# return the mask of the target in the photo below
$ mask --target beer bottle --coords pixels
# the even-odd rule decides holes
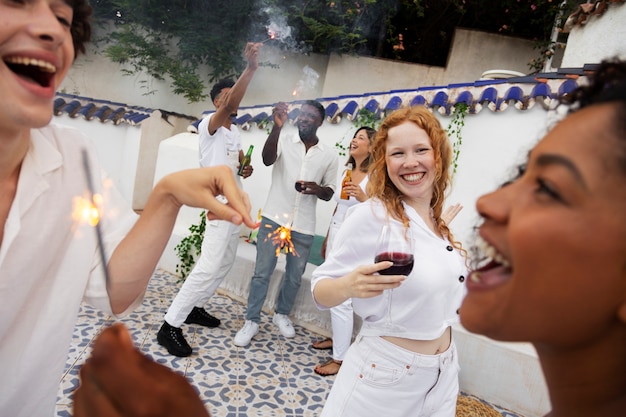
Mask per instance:
[[[345,188],[348,182],[351,182],[352,169],[352,165],[350,162],[347,166],[346,172],[343,180],[342,181],[342,186],[340,198],[343,199],[348,199],[349,197],[346,192]]]
[[[254,145],[250,145],[250,146],[242,161],[238,170],[238,175],[241,176],[243,175],[243,171],[246,166],[250,165],[251,161],[251,157]]]

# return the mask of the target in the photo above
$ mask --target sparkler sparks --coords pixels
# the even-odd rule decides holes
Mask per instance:
[[[268,41],[276,39],[277,34],[278,33],[270,28],[269,27],[267,32],[269,36],[268,38],[260,42],[260,43],[264,43]]]
[[[101,202],[102,196],[96,193],[91,200],[87,195],[73,198],[73,208],[72,217],[74,221],[88,224],[93,227],[98,224],[100,217],[100,213],[98,206]]]
[[[107,262],[102,235],[99,222],[101,215],[99,207],[102,205],[103,199],[101,195],[94,193],[94,189],[92,180],[91,173],[87,152],[83,149],[82,153],[83,167],[87,183],[87,197],[74,197],[74,204],[73,218],[78,221],[85,221],[95,229],[102,266],[105,278],[106,285],[108,290],[110,283]]]
[[[292,92],[292,96],[297,96],[301,94],[301,93],[313,91],[315,90],[319,78],[319,74],[313,69],[306,64],[302,71],[303,72],[302,76],[298,82],[296,86]]]
[[[291,240],[291,231],[290,227],[280,226],[274,231],[268,234],[266,239],[271,239],[271,241],[276,247],[276,257],[278,257],[283,250],[285,254],[291,253],[295,256],[299,256],[296,251],[292,241]],[[272,226],[267,225],[268,229]]]

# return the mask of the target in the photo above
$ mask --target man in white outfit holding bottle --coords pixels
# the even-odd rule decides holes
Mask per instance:
[[[240,227],[229,222],[220,220],[207,221],[199,259],[166,313],[163,324],[157,335],[158,343],[166,348],[170,354],[181,357],[191,356],[192,348],[184,338],[181,327],[183,323],[200,325],[211,328],[218,327],[221,321],[210,314],[203,308],[231,268],[236,255],[240,231]],[[216,108],[215,112],[204,118],[198,126],[199,138],[200,165],[204,167],[220,165],[229,165],[235,174],[244,156],[241,147],[240,134],[236,126],[231,125],[231,119],[236,112],[248,86],[258,66],[258,54],[261,43],[247,43],[245,50],[247,66],[236,83],[229,79],[222,80],[215,84],[211,92],[211,98]],[[241,177],[246,178],[252,174],[252,165],[244,167]],[[241,188],[240,176],[235,175],[238,183]]]

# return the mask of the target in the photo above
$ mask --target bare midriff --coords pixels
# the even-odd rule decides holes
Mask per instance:
[[[443,353],[450,347],[451,341],[451,329],[449,326],[441,336],[433,340],[417,340],[397,337],[389,336],[382,336],[382,338],[404,349],[423,355],[437,355]]]

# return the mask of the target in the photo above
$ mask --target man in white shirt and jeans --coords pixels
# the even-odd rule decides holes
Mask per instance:
[[[288,127],[283,129],[288,116],[288,105],[280,102],[273,110],[274,125],[262,151],[263,161],[266,166],[273,165],[272,180],[267,200],[262,212],[262,219],[257,240],[257,251],[255,269],[251,282],[244,326],[235,336],[234,345],[245,347],[258,332],[261,310],[267,294],[270,279],[277,262],[276,246],[271,236],[280,226],[291,229],[291,239],[295,251],[286,254],[286,272],[281,285],[273,320],[284,337],[295,337],[295,330],[288,316],[293,306],[307,262],[315,234],[316,204],[318,198],[327,201],[331,199],[334,192],[337,169],[337,155],[332,148],[319,142],[316,130],[322,125],[325,115],[324,107],[318,101],[310,100],[303,103],[296,121],[297,131]]]

